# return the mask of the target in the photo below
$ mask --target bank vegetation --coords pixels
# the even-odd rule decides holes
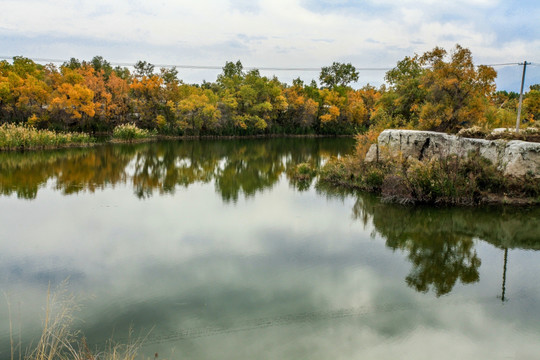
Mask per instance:
[[[320,183],[329,185],[371,192],[381,196],[383,201],[405,204],[425,203],[429,204],[448,205],[512,204],[523,205],[540,204],[540,178],[528,173],[523,177],[507,176],[491,162],[477,153],[471,152],[467,158],[451,155],[440,158],[428,158],[421,160],[396,156],[383,158],[375,162],[366,162],[357,154],[329,161],[320,171]]]
[[[385,128],[404,128],[454,132],[476,125],[483,129],[511,126],[515,123],[518,96],[515,92],[495,91],[496,70],[489,66],[475,66],[469,50],[458,45],[449,52],[438,47],[421,55],[415,54],[400,61],[385,76],[386,84],[377,88],[368,84],[354,90],[350,84],[357,84],[359,73],[351,64],[336,63],[322,68],[318,80],[305,83],[298,78],[288,85],[274,77],[262,76],[258,70],[245,70],[241,62],[227,62],[215,81],[192,84],[183,83],[176,68],[157,68],[144,61],[137,62],[132,70],[125,67],[114,66],[98,55],[90,61],[71,60],[58,67],[52,64],[40,65],[27,58],[19,57],[0,62],[0,123],[16,124],[57,131],[112,134],[116,126],[134,124],[137,128],[171,136],[244,136],[282,134],[352,135],[362,133],[371,141]],[[540,119],[540,85],[533,85],[524,96],[522,118],[529,125]]]

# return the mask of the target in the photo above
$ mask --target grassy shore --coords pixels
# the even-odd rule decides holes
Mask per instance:
[[[476,154],[470,154],[469,158],[462,158],[455,156],[451,156],[441,159],[430,159],[422,161],[415,160],[391,159],[383,161],[366,163],[355,155],[329,161],[319,172],[319,181],[323,184],[366,191],[380,195],[384,201],[407,204],[420,203],[451,205],[476,205],[492,203],[525,204],[540,204],[540,179],[536,178],[531,174],[523,178],[506,176],[488,160]]]
[[[56,132],[48,130],[39,130],[27,125],[4,124],[0,126],[0,151],[54,149],[72,147],[83,147],[92,145],[96,143],[96,139],[89,134],[76,132]],[[103,133],[97,133],[101,137],[110,137],[108,141],[112,143],[141,143],[160,140],[187,140],[210,139],[250,139],[283,137],[304,138],[312,138],[327,137],[330,135],[310,134],[272,134],[250,135],[178,135],[178,136],[158,134],[157,132],[139,128],[135,125],[129,123],[116,126],[113,130],[113,134]],[[335,137],[351,137],[351,135],[335,135]]]
[[[95,140],[90,135],[83,133],[59,133],[48,130],[38,130],[33,127],[10,124],[5,124],[0,125],[0,150],[23,150],[46,149],[79,146],[88,146],[94,144]]]

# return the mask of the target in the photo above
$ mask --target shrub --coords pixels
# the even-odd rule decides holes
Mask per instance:
[[[477,152],[472,152],[465,158],[452,155],[442,158],[434,158],[421,161],[413,159],[409,160],[389,159],[383,161],[366,163],[352,156],[341,159],[334,159],[326,164],[320,171],[320,182],[335,186],[358,189],[373,192],[382,195],[383,200],[402,203],[411,203],[415,202],[462,205],[471,205],[493,200],[497,198],[504,200],[507,196],[513,198],[527,198],[540,200],[540,179],[534,177],[534,174],[529,174],[524,178],[517,178],[506,176],[487,159],[482,157]]]
[[[116,126],[113,131],[113,138],[121,140],[130,141],[134,140],[147,138],[151,135],[149,131],[145,129],[139,129],[135,124],[130,123],[124,124]]]

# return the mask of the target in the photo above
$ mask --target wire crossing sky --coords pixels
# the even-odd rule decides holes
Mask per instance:
[[[215,80],[226,61],[242,61],[246,68],[258,68],[263,75],[277,75],[281,81],[288,82],[299,76],[307,82],[317,77],[319,69],[335,61],[354,64],[361,72],[357,88],[368,83],[379,85],[384,82],[384,72],[406,56],[421,54],[439,45],[450,51],[457,43],[471,50],[476,64],[496,64],[499,75],[497,82],[499,88],[514,91],[520,87],[520,66],[502,64],[526,61],[536,63],[540,62],[540,28],[535,20],[540,19],[540,6],[537,0],[509,1],[503,0],[456,0],[452,1],[416,0],[270,0],[206,0],[202,1],[162,0],[151,2],[139,0],[93,0],[3,0],[0,15],[0,43],[4,54],[40,59],[71,59],[89,60],[98,54],[112,63],[128,67],[140,59],[159,66],[178,64],[179,77],[189,84]],[[527,71],[526,88],[531,84],[540,83],[540,68],[532,65]]]
[[[318,72],[321,71],[321,67],[312,68],[306,67],[269,67],[243,66],[244,70],[249,70],[278,71],[314,71]],[[198,69],[203,69],[222,70],[223,65],[193,65],[171,64],[151,64],[158,68]],[[47,63],[60,64],[70,61],[66,59],[34,58],[29,58],[37,63]],[[361,67],[355,66],[356,70],[361,71],[387,71],[392,69],[391,65],[387,67]],[[493,67],[506,66],[519,65],[522,63],[516,62],[512,63],[486,64],[479,64],[475,66],[489,66]],[[125,63],[110,61],[108,61],[110,65],[117,66],[132,67],[136,62],[129,63]],[[0,57],[1,60],[12,60],[15,56],[6,56],[4,55]],[[528,65],[536,66],[539,64],[528,62]],[[84,59],[78,59],[81,61]]]

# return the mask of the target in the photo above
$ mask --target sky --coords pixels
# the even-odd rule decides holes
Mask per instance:
[[[470,49],[476,64],[491,64],[533,62],[527,69],[525,87],[540,82],[540,3],[536,0],[332,0],[157,0],[153,1],[131,0],[0,0],[0,56],[9,57],[20,55],[31,58],[68,60],[73,57],[86,61],[98,54],[110,62],[133,64],[140,59],[155,64],[213,66],[219,69],[179,69],[179,78],[190,84],[215,80],[225,62],[240,60],[245,67],[269,68],[319,68],[336,62],[351,63],[361,71],[359,81],[352,87],[360,87],[368,83],[379,87],[384,81],[385,70],[361,70],[365,68],[393,68],[400,59],[430,50],[437,46],[450,50],[457,44]],[[522,66],[495,66],[499,74],[497,85],[500,90],[519,92]],[[307,82],[318,78],[319,71],[301,71],[265,70],[260,73],[269,76],[276,75],[281,81],[289,83],[298,76]]]

